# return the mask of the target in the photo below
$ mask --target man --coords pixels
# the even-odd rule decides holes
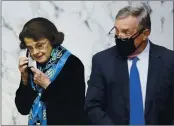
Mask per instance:
[[[108,125],[151,125],[174,124],[174,52],[163,47],[154,44],[147,38],[150,34],[151,30],[151,23],[149,14],[147,10],[142,6],[127,6],[119,11],[116,17],[114,28],[115,32],[115,36],[116,46],[110,48],[94,55],[92,61],[92,70],[90,78],[88,82],[88,88],[86,98],[86,104],[85,108],[88,114],[89,124]]]

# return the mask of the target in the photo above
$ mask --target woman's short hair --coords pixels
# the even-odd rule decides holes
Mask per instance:
[[[61,45],[63,43],[64,39],[64,34],[63,32],[59,32],[56,27],[52,22],[45,18],[41,17],[36,17],[38,18],[34,18],[28,21],[24,26],[20,34],[19,33],[19,38],[21,42],[20,44],[20,48],[22,49],[26,49],[26,44],[25,46],[24,38],[31,38],[35,41],[38,41],[43,38],[47,38],[50,42],[53,48],[57,46],[57,45]]]

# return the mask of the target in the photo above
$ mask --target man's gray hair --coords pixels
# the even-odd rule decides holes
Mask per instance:
[[[150,11],[151,11],[150,7],[149,7],[145,4],[141,3],[143,4],[136,5],[132,5],[134,4],[125,7],[120,10],[119,11],[117,15],[116,14],[116,19],[119,19],[124,18],[130,16],[137,17],[138,19],[138,29],[150,29],[151,31],[151,26]]]

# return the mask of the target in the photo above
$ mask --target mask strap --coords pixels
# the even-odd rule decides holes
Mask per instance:
[[[131,36],[130,39],[136,39],[140,34],[142,34],[142,33],[146,29],[142,28],[142,29]],[[136,35],[134,38],[132,38],[134,35]],[[138,34],[137,34],[138,33]],[[137,35],[136,34],[137,34]]]
[[[141,45],[145,42],[141,42],[137,47],[136,50],[141,47]],[[147,39],[146,43],[148,41]]]

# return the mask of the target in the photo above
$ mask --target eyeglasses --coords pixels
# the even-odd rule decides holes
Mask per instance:
[[[128,37],[122,38],[117,35],[117,33],[116,35],[114,31],[115,27],[114,27],[109,31],[108,35],[111,37],[115,37],[115,39],[121,39],[122,41],[126,41],[132,38],[135,38],[139,36],[145,29],[143,28],[139,30],[135,33],[132,35]]]
[[[37,50],[41,50],[45,49],[46,46],[48,42],[48,40],[47,40],[43,42],[37,42],[35,47],[33,48],[34,47],[27,47],[30,52],[33,52],[34,48],[37,49]]]

